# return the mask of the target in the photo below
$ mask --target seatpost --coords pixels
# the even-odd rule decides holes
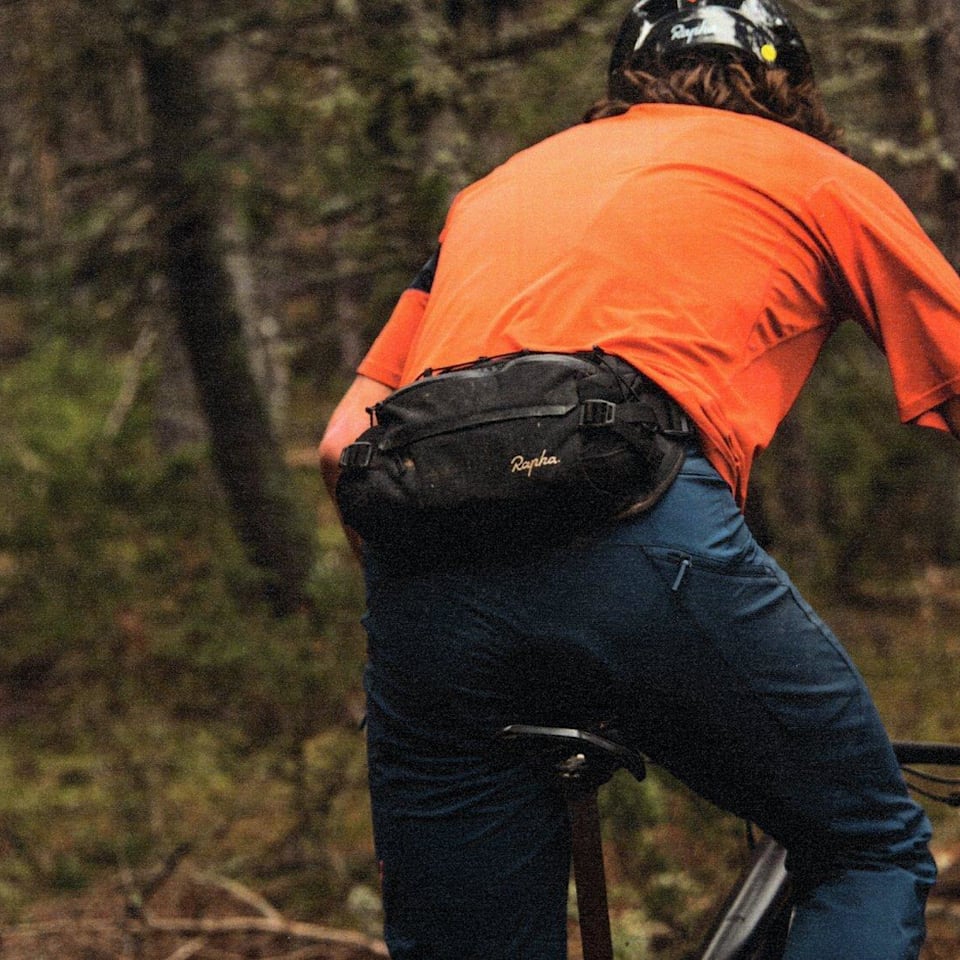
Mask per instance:
[[[613,960],[613,954],[598,802],[598,787],[586,785],[574,779],[564,780],[566,798],[571,824],[571,846],[580,931],[584,960]],[[583,758],[581,754],[571,760]]]
[[[614,960],[608,905],[598,803],[598,789],[617,769],[626,768],[640,781],[645,775],[644,758],[607,737],[579,729],[514,724],[502,730],[500,736],[530,754],[538,755],[548,761],[562,782],[571,825],[571,845],[580,929],[584,960]]]

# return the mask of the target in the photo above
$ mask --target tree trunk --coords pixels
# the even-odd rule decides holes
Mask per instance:
[[[941,188],[946,232],[943,242],[944,251],[955,267],[960,270],[960,166],[960,17],[955,0],[921,0],[921,8],[924,21],[932,26],[927,46],[927,62],[932,104],[944,153],[940,164],[942,172]]]
[[[302,605],[315,553],[313,519],[297,498],[265,404],[250,367],[246,340],[219,229],[221,196],[216,160],[206,150],[204,97],[196,61],[176,46],[157,43],[148,35],[137,38],[146,96],[153,126],[151,146],[156,204],[162,226],[168,283],[178,330],[189,358],[199,399],[209,427],[212,456],[235,517],[236,529],[251,558],[263,573],[265,588],[279,615]]]

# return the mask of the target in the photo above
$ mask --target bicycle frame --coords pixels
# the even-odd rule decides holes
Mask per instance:
[[[717,915],[698,955],[698,960],[734,960],[772,957],[780,956],[789,929],[790,905],[789,881],[785,866],[786,850],[770,838],[764,837],[756,847],[751,862]]]
[[[779,960],[783,950],[792,912],[788,875],[785,867],[786,851],[773,840],[765,837],[757,846],[752,859],[717,916],[696,956],[697,960]],[[960,766],[960,744],[911,741],[893,741],[893,747],[901,767],[914,776],[940,783],[957,781],[932,777],[907,769],[910,764]],[[918,789],[923,796],[954,806],[960,806],[960,791],[938,796]]]

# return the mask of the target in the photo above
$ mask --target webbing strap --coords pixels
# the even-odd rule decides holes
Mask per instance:
[[[643,427],[651,431],[675,438],[693,435],[693,428],[685,412],[666,395],[652,392],[642,395],[642,399],[616,403],[604,400],[588,400],[582,406],[581,425],[593,428],[609,427],[618,424],[626,424]]]

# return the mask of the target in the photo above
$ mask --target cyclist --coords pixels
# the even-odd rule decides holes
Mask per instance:
[[[578,125],[519,153],[456,197],[440,237],[440,249],[400,300],[329,423],[320,451],[326,479],[333,490],[340,451],[369,424],[366,409],[425,370],[515,351],[605,350],[626,359],[665,390],[697,426],[679,475],[656,505],[570,543],[526,542],[513,558],[462,556],[443,564],[395,563],[375,548],[364,550],[370,659],[366,675],[370,777],[376,846],[382,866],[387,940],[393,958],[563,958],[568,855],[562,800],[523,764],[490,751],[492,733],[545,705],[566,709],[569,724],[612,711],[624,738],[716,804],[758,824],[786,846],[797,904],[785,956],[792,960],[900,960],[916,957],[924,936],[923,905],[934,876],[927,819],[907,793],[871,696],[843,648],[748,531],[741,511],[753,458],[765,446],[801,389],[822,346],[842,319],[857,322],[886,354],[902,421],[960,434],[960,280],[890,188],[843,153],[818,93],[805,45],[776,0],[642,0],[632,5],[616,39],[605,96]]]

